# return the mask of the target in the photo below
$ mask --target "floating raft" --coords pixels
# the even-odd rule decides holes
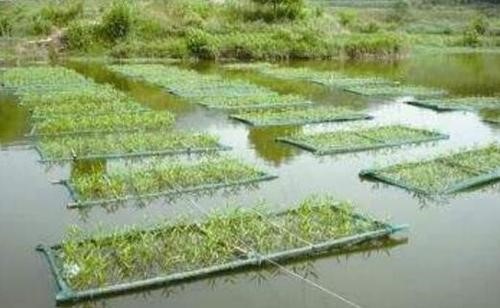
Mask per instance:
[[[174,117],[172,113],[166,111],[160,112],[146,110],[144,111],[134,111],[117,114],[94,116],[81,115],[79,116],[50,118],[35,122],[28,137],[60,137],[76,135],[93,135],[132,132],[158,130],[158,131],[170,129],[174,123]]]
[[[189,163],[165,161],[153,161],[148,164],[141,164],[124,166],[101,174],[95,173],[78,175],[69,180],[64,180],[57,182],[67,188],[74,202],[68,204],[68,208],[77,208],[142,200],[168,196],[177,196],[182,194],[214,190],[232,187],[248,185],[277,178],[277,176],[268,174],[251,166],[231,158],[205,158],[193,163]]]
[[[500,98],[494,97],[465,97],[461,98],[450,98],[409,101],[406,103],[416,106],[430,109],[438,111],[475,111],[486,108],[500,108]]]
[[[448,93],[444,90],[431,88],[420,86],[392,85],[363,85],[345,88],[344,90],[352,93],[365,96],[386,97],[401,97],[410,96],[418,98],[426,98],[441,97],[446,95]]]
[[[311,102],[303,98],[297,96],[283,95],[252,83],[241,80],[226,79],[219,75],[211,74],[212,75],[201,74],[193,70],[183,69],[171,66],[155,65],[112,65],[108,67],[115,72],[131,78],[136,78],[163,88],[169,93],[189,100],[206,108],[221,109],[244,109],[271,108],[287,106],[299,106],[310,105]]]
[[[332,122],[363,120],[372,119],[370,115],[348,109],[335,107],[317,107],[315,108],[288,108],[259,110],[239,113],[230,115],[231,118],[252,126],[274,126],[297,125]]]
[[[466,151],[451,155],[440,157],[432,160],[399,164],[379,169],[364,170],[360,172],[360,176],[377,180],[412,191],[425,195],[430,195],[449,194],[454,193],[485,184],[496,181],[500,179],[500,147],[497,145],[492,145],[484,148]]]
[[[335,154],[342,153],[371,150],[375,149],[427,142],[436,141],[449,138],[447,135],[432,131],[408,127],[406,126],[397,125],[393,126],[385,126],[353,131],[343,131],[308,134],[300,134],[290,137],[280,138],[276,139],[281,142],[293,145],[312,152],[317,155]]]
[[[273,266],[275,262],[283,263],[290,260],[327,253],[331,251],[349,248],[375,239],[386,238],[393,233],[406,229],[408,225],[393,225],[362,216],[345,207],[346,205],[327,199],[316,202],[317,206],[304,204],[295,209],[273,214],[241,209],[228,215],[220,214],[210,215],[207,220],[199,224],[190,224],[168,225],[147,229],[116,233],[111,236],[70,239],[58,245],[50,246],[40,245],[36,248],[45,256],[57,286],[56,303],[74,302],[121,294],[127,292],[180,283],[250,268]],[[99,270],[104,278],[101,282],[83,280],[79,275],[84,275],[86,255],[99,255],[103,265]],[[123,270],[121,259],[127,257],[120,252],[127,245],[132,248],[127,254],[131,253],[133,262],[126,268],[127,274],[126,278],[120,275]],[[147,257],[141,251],[152,250],[152,246],[160,249]],[[301,221],[308,221],[310,228],[301,230],[300,225]],[[66,247],[72,250],[73,256],[70,260],[65,252]],[[197,245],[198,254],[192,254],[192,245]],[[68,267],[77,269],[73,274],[68,273]],[[331,222],[324,225],[323,220]]]
[[[38,140],[35,148],[41,157],[41,162],[45,163],[84,160],[126,158],[153,156],[165,156],[170,155],[203,153],[229,150],[232,148],[220,144],[217,138],[208,134],[175,132],[142,132],[140,133],[116,134],[93,136],[86,136],[51,138],[42,138]]]

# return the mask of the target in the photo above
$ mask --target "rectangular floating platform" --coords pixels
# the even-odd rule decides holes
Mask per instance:
[[[297,219],[292,219],[299,209],[273,214],[253,214],[254,219],[260,228],[274,231],[264,240],[271,241],[271,246],[256,244],[247,247],[241,243],[249,243],[254,236],[246,231],[251,229],[245,224],[241,224],[234,228],[234,233],[230,233],[227,240],[221,237],[220,244],[213,249],[219,250],[217,260],[198,262],[195,257],[188,260],[194,264],[180,261],[164,268],[157,268],[155,272],[125,279],[110,279],[100,286],[73,288],[66,274],[64,257],[61,253],[65,243],[52,246],[38,245],[36,249],[44,255],[57,287],[56,300],[58,304],[89,300],[162,286],[166,286],[234,272],[245,269],[269,266],[288,261],[327,253],[335,249],[341,250],[376,239],[386,238],[396,232],[407,229],[408,225],[394,225],[368,218],[353,212],[343,212],[344,208],[329,204],[321,205],[316,208],[312,206],[309,215],[314,217],[321,211],[323,216],[328,209],[329,215],[341,215],[343,220],[348,220],[352,228],[345,232],[341,231],[334,237],[335,232],[314,236],[307,243],[284,231],[291,229],[287,223],[296,224]],[[170,232],[181,232],[177,229],[182,228],[181,240],[186,239],[185,243],[191,244],[190,240],[195,241],[205,250],[210,249],[204,242],[213,240],[206,231],[206,223],[198,224],[162,227],[154,229],[131,231],[111,237],[88,238],[75,243],[74,245],[83,246],[87,241],[100,242],[96,249],[115,251],[116,249],[110,240],[129,236],[133,240],[135,234],[152,234],[160,246],[169,244]],[[183,257],[188,254],[183,245],[177,245],[175,250],[169,255]],[[119,267],[118,263],[109,262],[105,270],[113,272],[112,267]],[[315,223],[314,229],[325,225]],[[249,215],[250,211],[249,211],[239,215]],[[110,258],[103,252],[103,258]],[[230,219],[223,216],[219,220]],[[135,259],[135,263],[143,261]],[[174,258],[175,261],[183,258]]]
[[[130,158],[153,156],[163,156],[185,154],[207,153],[212,152],[229,150],[232,149],[219,143],[216,137],[206,134],[183,132],[142,132],[135,134],[131,133],[127,134],[116,134],[93,136],[85,136],[50,138],[42,138],[38,140],[35,148],[39,154],[43,163],[52,163],[82,160],[109,159]]]
[[[359,176],[376,180],[425,195],[440,195],[456,193],[471,188],[499,180],[500,180],[500,147],[497,145],[492,145],[484,148],[466,151],[425,161],[405,163],[395,165],[379,169],[370,169],[361,171]]]
[[[312,152],[317,155],[335,154],[370,150],[391,147],[442,140],[450,137],[447,135],[432,131],[397,125],[395,126],[387,126],[358,130],[329,132],[309,134],[301,134],[290,137],[278,138],[277,141],[293,145]]]
[[[277,126],[296,125],[315,124],[331,122],[351,121],[372,119],[373,117],[367,114],[341,108],[316,108],[297,108],[289,109],[285,108],[279,109],[270,109],[246,112],[230,115],[230,118],[252,126]]]
[[[437,111],[477,111],[481,109],[488,108],[500,108],[500,98],[494,97],[463,97],[461,98],[453,98],[433,99],[425,100],[407,101],[406,103],[416,106],[431,109]]]
[[[279,176],[262,173],[261,175],[255,178],[236,181],[232,181],[217,183],[210,183],[208,184],[174,190],[170,190],[153,193],[134,195],[129,195],[119,198],[83,201],[79,201],[79,197],[71,183],[67,182],[62,182],[60,183],[67,187],[75,202],[69,203],[67,207],[70,208],[84,208],[94,206],[117,203],[137,200],[155,198],[179,195],[204,191],[215,190],[226,188],[255,184],[260,182],[274,180]]]
[[[101,153],[79,155],[54,158],[49,158],[39,146],[34,146],[41,159],[38,162],[45,163],[53,163],[88,160],[113,159],[124,159],[139,158],[159,156],[167,156],[187,154],[198,154],[211,153],[221,151],[229,151],[233,148],[220,144],[214,145],[216,146],[203,148],[199,147],[185,148],[170,149],[154,151],[135,151],[125,152]]]
[[[26,137],[55,137],[76,136],[125,133],[129,132],[164,131],[171,129],[175,121],[174,115],[169,112],[157,112],[150,110],[136,111],[97,116],[76,116],[69,118],[51,118],[42,120],[34,123],[30,132]]]
[[[251,165],[230,157],[206,157],[192,162],[185,162],[181,160],[156,160],[145,163],[141,162],[125,165],[117,165],[115,169],[105,170],[99,173],[95,172],[84,174],[75,174],[70,180],[63,180],[55,183],[65,185],[74,201],[67,206],[72,208],[119,203],[134,200],[150,199],[165,196],[175,196],[187,193],[200,192],[208,190],[255,184],[262,181],[274,180],[277,176],[271,175]]]
[[[441,97],[446,95],[447,91],[441,89],[437,89],[420,86],[391,85],[390,85],[365,85],[361,86],[357,86],[344,88],[345,91],[356,94],[365,96],[384,97],[404,97],[409,96],[419,98],[428,98]]]

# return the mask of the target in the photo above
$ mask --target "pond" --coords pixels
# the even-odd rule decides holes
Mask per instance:
[[[179,64],[207,74],[215,73],[251,81],[279,92],[301,94],[322,105],[343,105],[365,108],[374,120],[345,123],[276,127],[253,127],[228,119],[227,113],[206,109],[166,93],[160,89],[115,75],[99,64],[69,62],[65,64],[101,83],[110,83],[154,110],[169,110],[177,115],[176,128],[198,130],[218,135],[221,143],[233,147],[232,154],[280,177],[250,190],[242,190],[229,194],[218,193],[198,198],[196,202],[207,210],[223,206],[230,202],[246,205],[265,199],[276,205],[275,211],[286,209],[312,193],[329,193],[339,199],[350,199],[362,212],[397,223],[409,223],[410,231],[380,245],[293,263],[288,268],[364,307],[498,307],[500,277],[500,191],[498,183],[461,193],[444,200],[424,199],[399,188],[359,179],[359,170],[410,160],[426,159],[458,149],[500,141],[500,126],[486,123],[474,112],[437,112],[396,101],[373,100],[301,81],[279,80],[250,71],[229,71],[214,63]],[[168,205],[158,201],[144,207],[121,207],[113,210],[96,207],[86,211],[68,210],[69,196],[64,188],[50,182],[89,167],[84,164],[47,167],[39,163],[37,153],[25,145],[24,134],[28,133],[27,112],[17,107],[14,97],[0,96],[0,241],[3,255],[0,262],[0,306],[5,307],[54,307],[54,285],[44,261],[33,248],[40,242],[51,244],[61,241],[69,225],[76,224],[87,230],[106,229],[129,224],[147,224],[163,219],[174,219],[182,215],[202,218],[203,214],[181,199]],[[243,307],[350,307],[347,303],[275,268],[258,271],[246,271],[170,287],[118,296],[80,305],[84,307],[234,307],[235,303]],[[500,95],[500,56],[495,54],[438,55],[422,54],[395,62],[292,62],[291,66],[340,71],[353,76],[378,76],[415,84],[443,88],[456,95]],[[326,131],[340,128],[365,127],[374,124],[401,124],[434,129],[449,135],[449,139],[431,143],[350,154],[318,156],[282,143],[274,142],[276,138],[299,132]]]

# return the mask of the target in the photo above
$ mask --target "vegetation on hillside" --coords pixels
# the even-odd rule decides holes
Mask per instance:
[[[15,2],[0,4],[0,35],[6,37],[45,37],[58,31],[62,32],[60,46],[65,52],[78,53],[107,54],[116,57],[159,57],[215,59],[303,59],[339,57],[352,58],[374,57],[393,58],[405,55],[411,45],[489,47],[500,46],[500,23],[497,18],[499,10],[494,5],[470,6],[445,6],[428,1],[409,2],[404,0],[371,1],[369,7],[344,7],[347,1],[330,1],[335,6],[327,6],[324,2],[300,0],[227,0],[223,1],[205,0],[95,1],[46,0]],[[351,6],[364,0],[348,2]]]

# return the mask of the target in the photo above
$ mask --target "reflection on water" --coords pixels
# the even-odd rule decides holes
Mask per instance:
[[[248,140],[255,150],[259,157],[277,166],[278,166],[290,159],[295,155],[297,155],[297,149],[288,146],[284,146],[280,143],[276,142],[276,138],[280,137],[293,135],[302,131],[302,126],[297,126],[291,127],[253,127],[249,128],[248,136]]]
[[[17,141],[20,141],[23,137],[29,131],[28,124],[28,114],[25,109],[22,108],[17,105],[13,96],[3,95],[0,91],[0,146]]]

